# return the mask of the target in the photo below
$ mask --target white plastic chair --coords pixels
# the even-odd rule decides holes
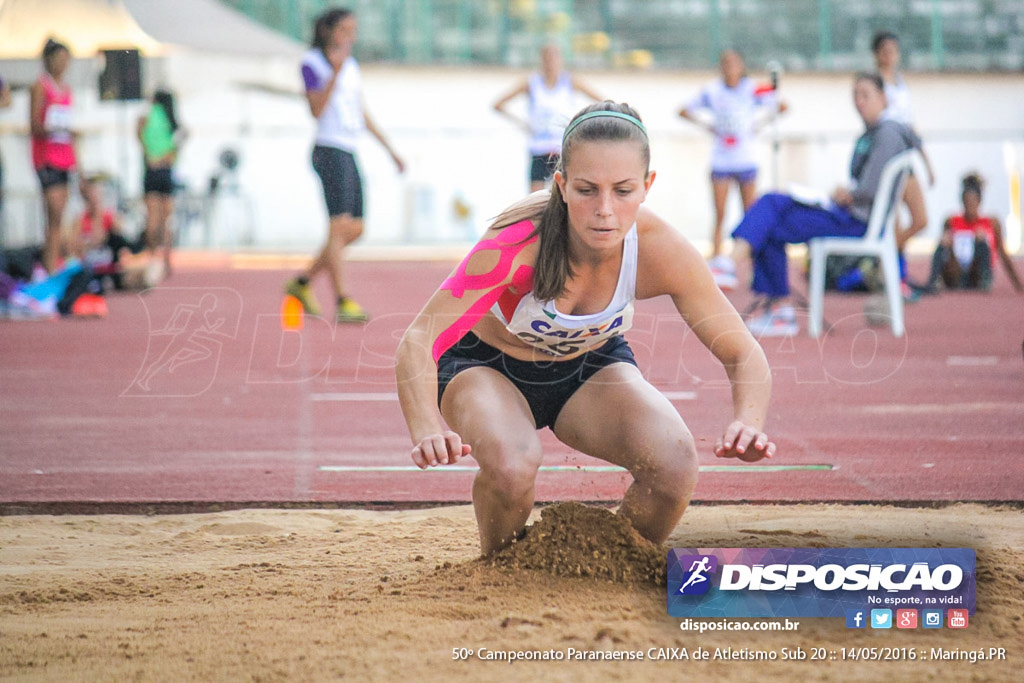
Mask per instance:
[[[883,169],[865,234],[861,237],[818,237],[808,241],[810,263],[808,332],[811,337],[817,337],[822,333],[826,259],[829,254],[875,256],[880,259],[891,321],[892,335],[901,338],[905,331],[897,249],[894,226],[898,207],[901,202],[907,180],[912,169],[923,178],[924,161],[919,152],[912,149],[893,157]]]

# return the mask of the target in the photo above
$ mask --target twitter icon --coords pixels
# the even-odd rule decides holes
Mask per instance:
[[[873,609],[871,612],[871,627],[877,629],[892,629],[892,611],[889,609]]]

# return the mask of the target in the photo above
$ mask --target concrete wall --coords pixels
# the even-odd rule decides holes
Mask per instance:
[[[381,148],[369,137],[361,147],[360,158],[367,194],[367,245],[460,243],[475,238],[493,215],[526,192],[525,135],[489,108],[493,101],[525,74],[502,69],[433,69],[366,65],[364,73],[367,106],[409,164],[405,176],[398,176]],[[210,224],[197,220],[183,234],[186,244],[307,251],[322,240],[326,220],[317,180],[308,163],[313,127],[305,101],[290,79],[291,66],[185,54],[173,57],[157,69],[159,79],[179,92],[180,117],[192,134],[178,165],[179,176],[197,196],[204,193],[224,148],[238,149],[242,161],[237,174],[226,178],[227,191],[204,206]],[[959,206],[959,179],[966,170],[977,169],[989,180],[983,208],[1004,218],[1020,217],[1020,205],[1012,206],[1010,177],[1024,168],[1024,80],[1018,75],[912,74],[907,78],[913,95],[916,122],[938,177],[927,195],[931,223],[921,249],[937,234],[942,218]],[[676,117],[677,110],[715,73],[617,72],[580,73],[599,93],[637,106],[652,132],[653,166],[659,173],[648,203],[691,239],[704,244],[710,229],[712,212],[707,174],[710,145],[706,135]],[[852,76],[802,74],[782,76],[781,91],[791,110],[776,126],[764,129],[759,150],[762,189],[783,188],[794,182],[827,190],[844,180],[852,143],[862,128],[851,102]],[[83,169],[108,171],[122,178],[129,196],[140,192],[140,156],[133,129],[142,104],[100,103],[85,86],[76,93],[84,133],[81,149]],[[5,233],[8,243],[31,240],[39,234],[38,197],[24,133],[28,102],[22,90],[9,110],[0,112],[1,141],[8,198]],[[730,203],[729,223],[739,220],[738,198]],[[1011,227],[1010,244],[1019,246],[1019,222]],[[780,139],[778,156],[771,153],[774,134]],[[468,217],[454,208],[468,208]]]

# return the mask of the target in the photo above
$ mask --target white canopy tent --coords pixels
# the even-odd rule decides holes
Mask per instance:
[[[190,133],[177,168],[180,180],[194,193],[202,193],[211,177],[222,172],[220,154],[228,148],[237,152],[243,162],[227,187],[237,187],[250,205],[241,226],[214,230],[214,236],[225,245],[261,238],[290,211],[277,191],[282,170],[301,179],[312,208],[318,208],[314,176],[308,170],[307,150],[312,126],[301,93],[298,65],[304,46],[213,0],[0,0],[0,74],[14,89],[14,105],[0,113],[0,152],[4,160],[6,198],[3,238],[15,242],[33,242],[41,231],[37,181],[28,159],[28,86],[41,74],[41,50],[47,38],[55,38],[70,47],[73,58],[65,78],[74,90],[77,128],[83,133],[79,146],[81,169],[86,172],[103,172],[115,177],[128,197],[141,192],[141,160],[134,133],[135,120],[148,107],[148,102],[100,102],[97,84],[103,67],[102,50],[137,48],[142,55],[142,97],[161,86],[177,94],[179,117]],[[321,218],[314,213],[307,221],[318,226]]]
[[[171,1],[141,0],[124,0],[124,6],[144,30],[162,42],[208,53],[232,54],[253,57],[262,56],[281,57],[295,60],[304,48],[299,43],[252,20],[240,13],[214,0],[177,0]]]
[[[53,37],[68,46],[74,57],[91,57],[102,49],[136,48],[145,56],[156,56],[164,53],[164,47],[138,25],[121,0],[0,0],[0,59],[37,59],[47,38]]]

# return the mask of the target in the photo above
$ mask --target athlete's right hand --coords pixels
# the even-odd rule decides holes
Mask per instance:
[[[460,435],[452,431],[446,431],[439,434],[430,435],[420,440],[418,444],[412,449],[411,457],[416,466],[422,469],[437,465],[454,464],[463,457],[471,454],[471,445],[462,443]]]

